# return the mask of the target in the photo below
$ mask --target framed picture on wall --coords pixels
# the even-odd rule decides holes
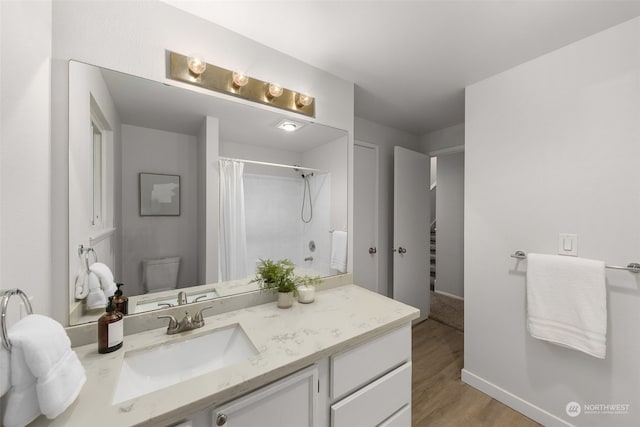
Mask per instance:
[[[139,173],[139,180],[140,216],[179,216],[181,204],[180,199],[180,175],[172,175],[148,173]]]

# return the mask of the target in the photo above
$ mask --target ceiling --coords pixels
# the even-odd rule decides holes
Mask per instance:
[[[640,1],[600,1],[582,0],[560,1],[322,1],[209,1],[165,0],[169,4],[215,23],[347,80],[355,83],[355,115],[370,120],[419,135],[464,121],[464,88],[468,85],[640,15]]]

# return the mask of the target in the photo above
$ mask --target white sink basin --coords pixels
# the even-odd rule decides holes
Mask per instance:
[[[253,345],[239,324],[235,324],[230,326],[192,337],[144,349],[132,351],[125,354],[119,380],[117,384],[112,403],[116,404],[178,383],[221,368],[241,362],[259,353]]]

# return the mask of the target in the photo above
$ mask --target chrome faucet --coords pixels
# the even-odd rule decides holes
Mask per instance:
[[[179,291],[177,299],[178,305],[183,305],[187,304],[187,296],[186,292],[182,291]]]
[[[169,323],[166,334],[170,335],[179,333],[185,331],[196,329],[201,327],[205,324],[204,320],[203,311],[212,308],[211,306],[204,308],[197,312],[195,316],[191,317],[191,315],[187,312],[185,312],[185,316],[179,323],[173,315],[166,315],[158,316],[158,319],[162,319],[165,318],[169,319]]]

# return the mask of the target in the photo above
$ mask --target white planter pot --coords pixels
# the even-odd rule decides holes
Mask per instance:
[[[277,306],[280,308],[289,308],[293,305],[294,299],[293,292],[278,292]]]

